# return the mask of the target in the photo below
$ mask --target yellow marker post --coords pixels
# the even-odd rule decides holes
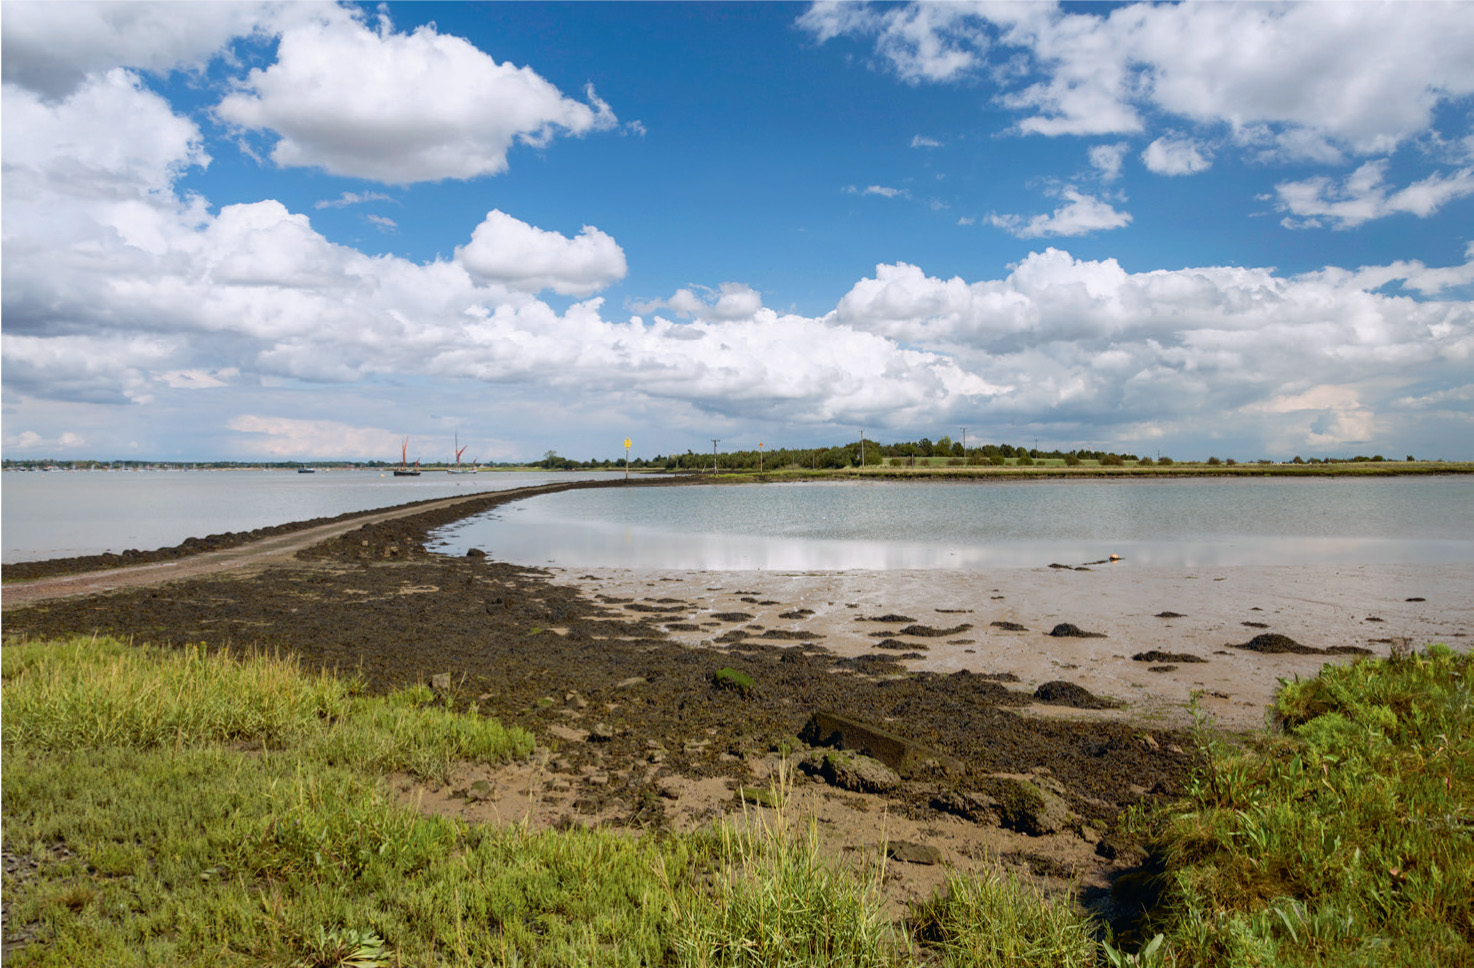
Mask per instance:
[[[763,471],[763,447],[764,445],[761,441],[759,445],[760,455],[760,465],[759,469],[761,474]]]
[[[630,438],[626,437],[624,441],[624,447],[626,451],[626,464],[625,468],[626,472],[626,482],[629,478],[629,453],[631,448],[632,442]]]

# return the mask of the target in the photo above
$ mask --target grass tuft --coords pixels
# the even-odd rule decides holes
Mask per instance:
[[[1030,968],[1044,964],[1061,968],[1088,968],[1096,961],[1095,925],[1076,908],[1072,895],[1050,899],[1034,887],[1022,883],[1010,874],[996,872],[972,877],[949,874],[943,891],[915,906],[912,916],[913,931],[923,944],[940,952],[944,966],[986,965],[1001,968]]]

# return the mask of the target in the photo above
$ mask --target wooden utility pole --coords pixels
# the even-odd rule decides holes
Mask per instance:
[[[720,439],[712,439],[713,445],[713,472],[714,476],[717,471],[717,445]]]

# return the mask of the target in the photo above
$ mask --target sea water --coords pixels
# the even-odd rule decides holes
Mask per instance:
[[[453,475],[425,470],[419,477],[394,477],[389,470],[321,470],[303,475],[293,470],[5,472],[0,478],[0,539],[5,563],[136,549],[147,550],[175,545],[187,538],[257,528],[428,499],[565,481],[616,479],[615,472],[483,472],[473,475]]]
[[[1474,563],[1474,477],[1110,480],[977,482],[826,482],[738,486],[582,490],[528,498],[441,529],[432,535],[431,548],[456,555],[476,546],[498,560],[527,565],[664,570],[806,570],[967,569],[1085,564],[1117,555],[1136,564],[1179,566],[1302,564]]]

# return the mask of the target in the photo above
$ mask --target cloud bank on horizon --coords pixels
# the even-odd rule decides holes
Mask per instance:
[[[1247,458],[1356,452],[1471,457],[1474,423],[1474,3],[1128,4],[1070,13],[1052,4],[818,4],[802,7],[260,3],[10,3],[3,16],[3,443],[7,457],[390,458],[406,432],[437,458],[456,432],[485,460],[618,456],[627,435],[637,457],[696,449],[715,436],[733,448],[941,436],[967,425],[970,439]],[[682,62],[679,49],[721,52]]]

